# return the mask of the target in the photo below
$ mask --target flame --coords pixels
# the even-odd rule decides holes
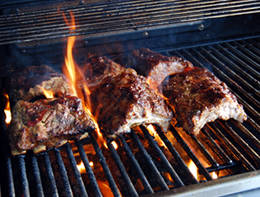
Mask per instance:
[[[163,141],[161,139],[154,128],[153,125],[149,125],[146,127],[150,134],[150,135],[154,136],[155,140],[157,141],[159,146],[162,146],[167,147]]]
[[[52,90],[43,89],[42,87],[42,91],[46,98],[54,98],[54,95]]]
[[[81,163],[77,165],[77,168],[81,174],[86,173],[84,164],[81,160]]]
[[[217,179],[218,177],[219,176],[215,173],[217,172],[212,172],[212,177],[213,179]]]
[[[7,100],[4,111],[5,115],[5,121],[7,125],[9,125],[11,121],[12,118],[11,113],[10,105],[9,96],[6,94],[4,94],[4,96],[6,99]]]
[[[114,197],[114,195],[109,186],[108,182],[106,181],[97,181],[98,184],[102,194],[104,197]]]
[[[198,179],[198,170],[195,164],[191,159],[188,164],[188,167],[195,178]]]

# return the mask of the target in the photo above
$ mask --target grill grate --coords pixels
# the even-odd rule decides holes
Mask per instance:
[[[47,7],[45,5],[43,10],[32,11],[30,5],[25,8],[17,6],[17,14],[7,14],[0,16],[0,45],[16,43],[20,44],[24,43],[33,45],[51,42],[64,41],[63,39],[69,36],[78,36],[78,39],[107,36],[140,31],[145,30],[166,27],[170,27],[186,23],[194,23],[206,19],[221,18],[229,16],[234,16],[257,13],[260,13],[260,2],[255,0],[218,1],[214,0],[203,1],[197,0],[187,0],[183,1],[169,0],[154,1],[142,0],[129,1],[123,0],[118,1],[81,5],[62,4],[62,7],[58,5]],[[76,30],[70,31],[64,20],[61,13],[62,12],[69,16],[69,11],[74,14],[76,21]],[[13,8],[17,5],[14,3]]]
[[[178,55],[193,62],[194,66],[206,67],[227,84],[243,106],[250,119],[242,124],[232,120],[224,121],[218,120],[205,126],[197,137],[190,136],[178,128],[171,127],[169,133],[164,133],[155,125],[159,138],[155,138],[144,126],[133,129],[131,133],[120,136],[115,140],[119,147],[115,149],[110,141],[108,141],[108,149],[100,148],[93,132],[88,139],[65,145],[59,149],[56,149],[36,155],[29,153],[21,156],[11,157],[8,149],[6,137],[2,139],[4,165],[1,176],[2,188],[8,188],[2,191],[3,196],[94,196],[102,196],[102,187],[100,180],[107,183],[115,196],[137,196],[170,190],[174,192],[179,189],[198,184],[198,188],[204,187],[205,182],[219,183],[219,180],[213,180],[212,172],[217,173],[224,180],[234,177],[234,181],[238,174],[245,174],[252,172],[259,172],[260,166],[260,155],[259,84],[259,66],[260,60],[258,56],[260,49],[260,38],[251,39],[221,43],[177,50],[159,51],[167,55]],[[187,160],[192,160],[198,169],[200,179],[196,179],[187,166]],[[84,163],[86,174],[80,174],[77,166],[79,160]],[[90,165],[90,161],[96,158],[95,165],[99,165],[101,176]],[[3,113],[1,117],[3,136],[6,132]],[[92,147],[94,151],[90,152],[85,150],[85,145]],[[211,188],[212,193],[218,189]],[[257,173],[252,176],[259,177]],[[223,196],[225,191],[220,191]],[[222,171],[227,173],[221,175]],[[237,184],[231,181],[230,184]]]

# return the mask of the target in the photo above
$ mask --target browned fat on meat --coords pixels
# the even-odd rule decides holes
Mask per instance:
[[[12,121],[8,128],[9,138],[9,142],[11,147],[11,151],[13,155],[25,154],[27,150],[33,150],[34,153],[38,153],[47,150],[51,148],[58,147],[66,143],[70,139],[81,139],[88,136],[88,131],[95,129],[95,125],[89,115],[84,110],[82,106],[81,100],[73,96],[62,97],[49,99],[43,99],[33,102],[34,103],[20,100],[16,104],[12,109]]]
[[[105,79],[107,77],[116,75],[125,71],[125,68],[105,56],[101,56],[94,54],[88,54],[86,58],[84,59],[82,67],[83,73],[85,79],[84,79],[87,85],[90,89],[100,84],[104,78]],[[82,82],[83,81],[79,82],[82,83]]]
[[[134,50],[128,58],[127,65],[127,66],[136,70],[138,74],[145,76],[147,79],[147,81],[152,89],[156,90],[158,87],[163,81],[167,76],[180,72],[182,72],[185,68],[189,67],[193,67],[192,63],[188,61],[178,57],[173,56],[171,57],[165,56],[158,53],[154,52],[149,49],[145,48],[142,48],[138,50]]]
[[[63,95],[70,94],[71,90],[65,78],[62,74],[56,72],[50,67],[46,65],[42,65],[40,66],[32,66],[24,68],[21,70],[16,70],[10,74],[4,85],[5,88],[9,96],[11,105],[12,106],[20,100],[30,101],[38,97],[44,96],[43,89],[47,90],[51,90],[55,95]]]
[[[238,103],[236,97],[231,93],[226,84],[220,81],[219,79],[206,69],[199,68],[195,67],[194,69],[187,69],[181,73],[176,74],[171,77],[163,82],[163,94],[168,100],[169,105],[177,112],[178,118],[182,123],[185,130],[192,134],[198,134],[201,129],[207,122],[211,122],[219,118],[225,120],[232,118],[241,122],[247,119],[247,116],[243,109],[243,106]]]
[[[164,100],[153,91],[146,82],[146,80],[143,76],[139,76],[133,69],[126,69],[123,73],[113,76],[106,77],[98,87],[94,89],[91,95],[92,106],[94,106],[92,110],[95,117],[97,117],[97,121],[102,131],[109,137],[115,137],[120,134],[130,132],[130,128],[143,124],[156,124],[160,126],[163,131],[167,131],[169,125],[172,118],[172,111],[169,109]]]

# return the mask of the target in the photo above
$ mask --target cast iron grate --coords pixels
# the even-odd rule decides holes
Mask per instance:
[[[109,191],[115,196],[138,196],[186,187],[190,185],[199,185],[213,180],[213,172],[219,175],[219,179],[249,172],[259,171],[260,161],[260,152],[259,87],[260,39],[256,38],[225,43],[221,43],[177,50],[159,51],[164,54],[180,56],[193,62],[194,66],[205,67],[211,71],[227,84],[243,105],[249,119],[242,124],[233,120],[225,121],[218,120],[205,126],[197,137],[191,137],[178,127],[171,127],[168,133],[163,133],[155,124],[154,126],[158,134],[157,137],[149,132],[146,127],[141,126],[133,129],[131,133],[120,136],[115,140],[119,148],[115,149],[110,140],[107,141],[107,149],[99,145],[95,133],[91,133],[88,139],[67,144],[59,149],[52,150],[36,155],[29,152],[26,155],[11,157],[6,136],[6,131],[3,112],[1,117],[2,141],[3,158],[1,180],[2,196],[101,196],[104,191],[102,184],[106,183],[110,187]],[[198,169],[198,178],[193,175],[187,164],[191,159]],[[80,173],[77,166],[81,160],[85,167],[85,173]],[[90,161],[94,161],[95,169],[90,165]],[[95,168],[100,169],[98,174]]]

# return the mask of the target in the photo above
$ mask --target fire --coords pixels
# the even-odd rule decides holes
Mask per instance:
[[[97,181],[98,184],[102,194],[104,197],[114,197],[114,195],[111,190],[107,181],[106,182],[102,181]]]
[[[9,96],[6,94],[4,94],[5,99],[6,97],[7,102],[4,110],[5,116],[5,121],[7,125],[9,125],[11,121],[12,117],[11,116],[11,112],[10,105]]]
[[[146,127],[150,134],[150,135],[154,136],[155,140],[157,141],[159,146],[163,146],[166,147],[165,143],[163,142],[157,133],[153,126],[154,125],[149,125]]]
[[[84,164],[81,160],[81,163],[77,165],[77,168],[81,174],[86,173]]]
[[[195,164],[191,159],[188,164],[188,167],[195,178],[198,179],[198,170]]]
[[[42,89],[42,91],[46,98],[54,98],[54,95],[52,90]]]
[[[213,179],[217,179],[218,177],[219,176],[215,173],[217,172],[212,172],[212,177]]]

